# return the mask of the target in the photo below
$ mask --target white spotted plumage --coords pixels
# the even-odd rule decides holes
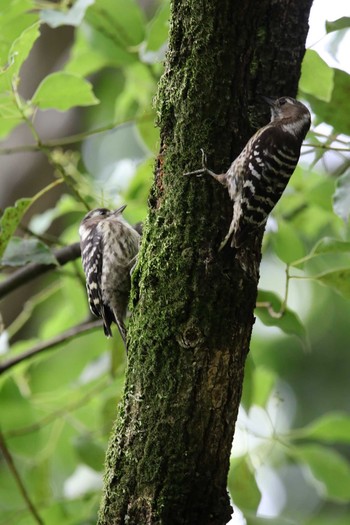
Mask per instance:
[[[126,344],[126,331],[124,322],[126,316],[131,284],[130,272],[135,263],[139,247],[140,235],[121,215],[126,206],[123,206],[114,212],[104,208],[96,209],[88,213],[82,221],[79,229],[83,267],[86,277],[86,285],[88,294],[90,309],[95,316],[102,318],[105,335],[109,338],[112,334],[111,329],[111,322],[116,323],[125,344]]]

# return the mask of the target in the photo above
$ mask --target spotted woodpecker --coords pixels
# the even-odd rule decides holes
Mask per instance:
[[[112,336],[111,326],[112,322],[116,323],[122,338],[126,347],[126,330],[124,322],[126,316],[131,284],[130,272],[135,263],[139,248],[140,234],[121,216],[126,206],[124,205],[114,211],[103,208],[94,209],[88,213],[81,222],[79,230],[83,268],[86,276],[86,285],[91,312],[97,317],[103,320],[104,333],[108,337]]]
[[[210,175],[227,188],[230,198],[233,202],[233,216],[228,233],[220,245],[221,250],[231,238],[231,247],[238,248],[258,229],[265,224],[270,213],[280,198],[288,183],[298,163],[302,143],[310,127],[311,117],[307,108],[300,102],[290,97],[282,97],[276,100],[266,97],[262,97],[271,107],[271,122],[258,130],[250,139],[240,154],[233,162],[226,173],[218,174],[206,168],[205,157],[203,152],[203,168],[185,175]]]

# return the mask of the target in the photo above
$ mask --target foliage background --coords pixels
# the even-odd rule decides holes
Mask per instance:
[[[330,67],[313,48],[305,54],[299,96],[313,111],[313,127],[306,140],[302,159],[283,198],[274,211],[265,234],[257,319],[247,365],[242,405],[237,426],[228,486],[234,502],[245,515],[235,512],[234,523],[285,523],[305,525],[344,525],[349,522],[350,480],[349,353],[350,243],[349,228],[350,142],[349,105],[350,75],[337,67]],[[5,0],[0,6],[0,60],[1,216],[0,248],[2,271],[0,288],[11,272],[31,263],[56,264],[53,249],[78,241],[77,227],[87,209],[102,205],[114,207],[127,202],[126,218],[132,222],[145,219],[148,191],[152,180],[153,158],[159,145],[152,102],[162,70],[168,29],[169,3],[161,0],[142,4],[129,0],[80,0],[55,4],[23,0]],[[80,261],[71,261],[5,297],[1,304],[1,348],[3,368],[9,359],[61,335],[62,343],[2,372],[0,379],[2,458],[0,474],[0,524],[56,523],[79,524],[95,523],[99,503],[105,449],[123,387],[125,358],[120,337],[107,341],[99,327],[66,340],[66,331],[90,319]],[[326,24],[326,45],[334,57],[350,26],[350,17]],[[22,482],[27,500],[21,494],[16,472]],[[15,470],[5,460],[6,452],[11,455]]]

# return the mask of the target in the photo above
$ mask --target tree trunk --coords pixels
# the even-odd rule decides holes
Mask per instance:
[[[278,96],[296,94],[312,0],[244,0],[172,0],[170,39],[164,74],[160,82],[157,102],[161,135],[161,144],[138,266],[133,275],[132,300],[135,307],[129,329],[129,355],[124,398],[108,451],[104,494],[98,524],[152,525],[156,524],[223,525],[229,521],[232,511],[226,488],[230,451],[241,394],[245,361],[249,348],[257,290],[262,235],[258,235],[237,254],[228,245],[221,253],[217,249],[227,232],[232,216],[232,204],[225,189],[209,177],[183,177],[184,172],[201,167],[200,147],[208,154],[208,166],[216,172],[224,172],[252,133],[269,119],[268,110],[259,99],[259,94]]]

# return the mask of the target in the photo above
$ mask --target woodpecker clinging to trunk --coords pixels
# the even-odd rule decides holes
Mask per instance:
[[[130,272],[135,263],[139,248],[140,235],[121,215],[126,206],[125,205],[113,211],[104,208],[100,208],[90,211],[82,220],[79,230],[83,268],[86,276],[86,284],[90,308],[93,314],[103,320],[104,333],[108,337],[112,337],[111,322],[116,323],[126,347],[126,330],[124,322],[126,316],[131,284]]]
[[[239,248],[246,241],[248,236],[266,223],[268,216],[280,198],[290,179],[295,169],[299,159],[301,146],[306,134],[310,128],[311,118],[309,111],[302,103],[290,97],[284,97],[274,100],[267,97],[262,97],[271,106],[271,119],[270,123],[258,130],[250,139],[240,154],[233,162],[225,174],[217,174],[208,169],[203,159],[203,168],[185,175],[198,175],[209,174],[228,189],[229,195],[233,203],[233,216],[228,233],[220,246],[221,250],[231,238],[231,247]]]

